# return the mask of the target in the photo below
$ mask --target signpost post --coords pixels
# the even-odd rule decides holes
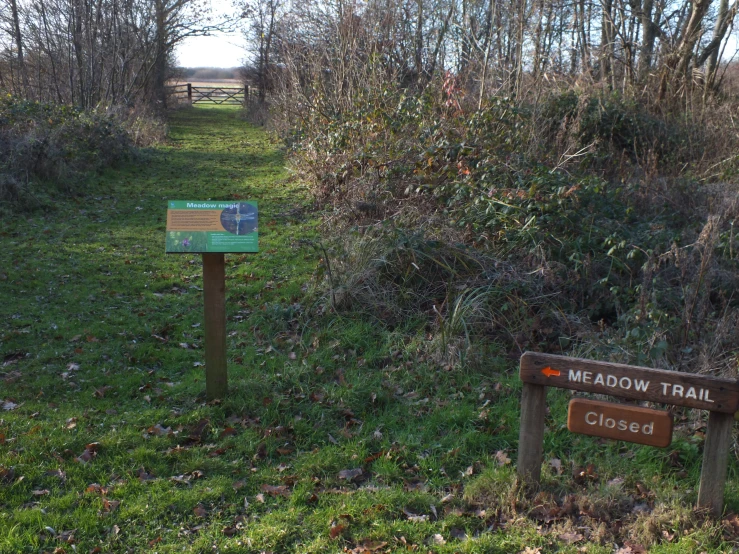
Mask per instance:
[[[203,264],[203,287],[205,330],[205,353],[206,397],[209,401],[224,398],[227,392],[226,320],[225,303],[225,252],[258,252],[258,210],[256,202],[200,201],[168,201],[166,253],[201,253]]]
[[[520,376],[524,384],[522,398],[518,461],[518,473],[527,483],[538,484],[541,472],[546,392],[548,386],[706,410],[710,412],[705,445],[698,501],[698,505],[719,516],[723,508],[723,497],[733,419],[733,414],[739,410],[739,382],[720,378],[545,354],[527,352],[521,357]],[[575,398],[571,403],[568,418],[568,428],[575,432],[657,446],[669,446],[672,433],[672,420],[666,413],[644,408]]]

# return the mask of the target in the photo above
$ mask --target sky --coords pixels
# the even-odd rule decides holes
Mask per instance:
[[[175,52],[179,67],[219,67],[228,68],[241,66],[246,56],[244,38],[239,30],[232,33],[217,33],[212,36],[202,37],[190,37],[183,40],[176,48]],[[221,15],[234,15],[232,0],[210,0],[214,17]]]
[[[176,48],[176,55],[179,67],[219,67],[228,68],[241,66],[246,56],[243,37],[238,33],[227,35],[220,32],[218,35],[203,37],[192,37],[184,39]]]

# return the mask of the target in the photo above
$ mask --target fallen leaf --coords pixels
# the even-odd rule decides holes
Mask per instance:
[[[238,533],[238,529],[235,527],[223,527],[222,530],[223,534],[224,534],[229,537],[233,536]]]
[[[384,541],[375,541],[365,540],[353,550],[349,551],[353,554],[361,554],[375,552],[386,547],[388,543]]]
[[[403,509],[403,513],[405,514],[409,521],[416,522],[424,522],[428,520],[430,516],[426,515],[419,515],[411,512],[406,509]]]
[[[240,481],[235,481],[232,485],[232,487],[234,490],[238,490],[242,488],[246,485],[246,482],[242,480],[238,480]]]
[[[511,459],[508,457],[506,452],[502,450],[500,450],[496,452],[495,457],[499,465],[503,466],[511,463]]]
[[[45,496],[50,494],[50,491],[47,489],[41,489],[39,490],[34,490],[32,491],[32,495],[37,496]]]
[[[47,471],[46,474],[48,476],[57,477],[60,481],[65,482],[66,480],[66,473],[59,469],[55,470]]]
[[[273,496],[289,496],[289,491],[287,485],[280,485],[276,486],[264,484],[259,488],[264,492]]]
[[[353,469],[348,469],[340,471],[338,475],[338,479],[343,479],[348,481],[352,481],[354,480],[363,474],[362,468],[355,468]]]
[[[556,458],[551,458],[553,459],[549,460],[549,464],[552,469],[557,475],[561,475],[563,471],[562,468],[562,463],[560,459]]]
[[[0,406],[3,410],[8,411],[9,411],[13,410],[19,406],[19,405],[9,400],[2,400],[4,401],[0,401]]]
[[[231,427],[226,427],[220,434],[221,439],[222,437],[232,436],[237,434],[237,430],[235,428]]]
[[[432,539],[434,544],[438,545],[442,545],[446,544],[446,540],[444,539],[442,535],[437,533],[433,535]]]
[[[94,397],[99,398],[104,398],[107,391],[112,390],[113,390],[113,386],[106,385],[104,386],[94,390],[93,395]]]
[[[164,427],[158,423],[156,425],[152,426],[147,429],[146,433],[150,435],[160,436],[173,434],[171,427]]]
[[[571,532],[567,532],[559,535],[558,534],[558,538],[564,542],[569,545],[580,541],[584,538],[582,534]]]
[[[201,517],[205,517],[208,513],[206,509],[201,505],[197,505],[193,510],[196,516]]]
[[[156,478],[152,475],[147,473],[145,469],[142,467],[137,470],[137,475],[138,479],[142,482],[155,479]]]
[[[342,534],[346,527],[347,526],[340,524],[339,524],[331,526],[329,534],[331,539],[337,539]]]
[[[114,511],[119,507],[120,503],[120,501],[116,500],[109,500],[104,498],[103,501],[103,508],[104,512],[109,513]]]
[[[100,484],[96,483],[92,483],[86,488],[86,492],[90,493],[94,493],[104,495],[108,493],[108,489],[107,488],[103,488]]]
[[[189,443],[198,443],[202,441],[206,436],[208,432],[209,428],[210,421],[207,419],[202,419],[193,426],[189,432],[188,439]]]
[[[265,503],[265,498],[263,494],[261,493],[260,493],[255,496],[255,498],[256,500],[261,503]]]

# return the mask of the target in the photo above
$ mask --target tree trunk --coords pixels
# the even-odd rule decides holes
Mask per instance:
[[[17,0],[10,0],[10,3],[14,38],[16,44],[17,56],[23,91],[23,94],[27,96],[29,93],[29,85],[24,56],[23,42],[20,24],[20,19],[17,4]]]
[[[642,81],[646,79],[651,68],[654,46],[657,30],[657,26],[652,19],[652,15],[654,0],[643,0],[641,15],[642,35],[642,42],[639,54],[639,76]]]
[[[167,11],[164,0],[156,0],[155,5],[155,19],[156,25],[155,48],[155,54],[152,78],[153,96],[157,108],[163,110],[167,109],[167,102],[165,85],[166,85],[167,58],[168,50],[167,31],[166,27]]]
[[[613,22],[613,0],[602,0],[602,7],[603,13],[602,17],[601,38],[601,61],[600,59],[601,80],[605,83],[610,83],[612,71],[613,43],[615,36],[615,32]]]

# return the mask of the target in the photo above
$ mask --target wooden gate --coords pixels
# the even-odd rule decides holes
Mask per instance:
[[[203,103],[233,105],[245,105],[249,96],[249,87],[233,87],[195,86],[190,83],[169,87],[171,91],[178,97],[182,98],[186,93],[188,101],[192,104],[205,104]]]

